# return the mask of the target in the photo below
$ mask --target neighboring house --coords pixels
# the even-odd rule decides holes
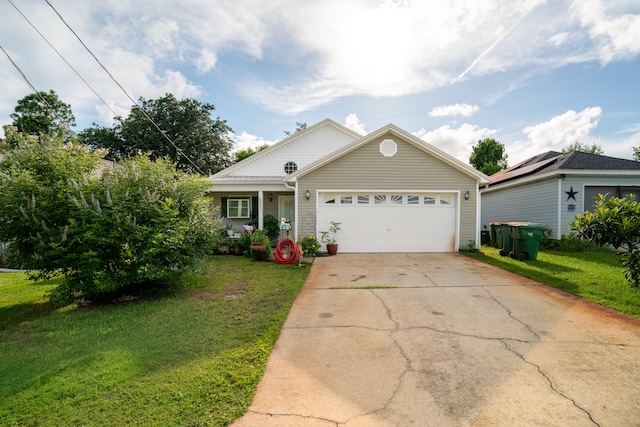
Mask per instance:
[[[342,223],[337,238],[341,252],[448,252],[479,242],[479,187],[489,182],[487,176],[409,133],[391,124],[364,136],[358,134],[335,122],[327,119],[287,138],[212,176],[210,188],[214,202],[220,206],[224,222],[241,232],[241,225],[256,217],[261,228],[264,214],[292,220],[291,238],[312,234],[318,235],[334,221]]]
[[[588,210],[592,209],[599,193],[611,196],[625,197],[632,193],[640,194],[640,162],[581,152],[562,153],[550,151],[526,160],[491,176],[491,184],[481,189],[482,226],[488,228],[490,223],[496,221],[519,221],[541,223],[550,231],[549,238],[560,239],[562,235],[568,235],[571,231],[569,223],[574,216]]]

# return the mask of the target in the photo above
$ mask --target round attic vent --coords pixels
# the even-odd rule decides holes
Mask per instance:
[[[385,157],[393,157],[397,152],[397,145],[393,140],[389,139],[386,139],[381,142],[379,147],[380,151],[381,154]]]
[[[290,174],[296,171],[297,171],[297,166],[295,162],[291,161],[290,161],[286,163],[284,167],[284,170],[286,174]]]

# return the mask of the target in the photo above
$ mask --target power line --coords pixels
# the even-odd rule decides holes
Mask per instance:
[[[82,76],[66,59],[49,41],[37,28],[22,12],[13,2],[12,0],[8,0],[9,2],[16,10],[54,51],[74,72],[85,84],[109,109],[116,117],[117,114],[111,107],[97,92]]]
[[[185,159],[189,161],[200,174],[204,175],[201,169],[184,153],[155,122],[147,113],[113,76],[108,70],[79,36],[70,26],[52,4],[47,0],[45,0],[46,2],[65,25],[78,40],[100,66],[107,74],[133,103],[134,105],[138,107],[145,117],[160,133],[176,150],[177,155],[182,155]]]
[[[52,107],[30,81],[20,67],[16,63],[5,49],[0,45],[0,50],[5,54],[14,67],[20,74],[22,77],[44,104],[49,111],[54,114],[56,113]],[[62,120],[62,117],[58,117],[58,119]]]

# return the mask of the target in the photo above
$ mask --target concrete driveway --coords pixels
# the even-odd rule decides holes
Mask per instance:
[[[334,257],[316,259],[303,289],[294,304],[275,347],[249,412],[235,423],[234,427],[337,426],[640,426],[640,321],[457,254],[340,254]]]

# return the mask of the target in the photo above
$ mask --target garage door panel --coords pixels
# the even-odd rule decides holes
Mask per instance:
[[[325,230],[329,227],[330,221],[340,222],[342,230],[337,234],[341,252],[448,252],[455,251],[457,215],[457,209],[455,203],[455,195],[448,193],[442,198],[453,202],[449,205],[439,204],[439,194],[430,191],[429,198],[433,195],[438,203],[426,204],[422,202],[427,198],[421,196],[419,205],[408,204],[408,193],[386,193],[386,205],[374,204],[375,197],[370,196],[372,203],[367,205],[359,204],[321,204],[318,208],[318,231]],[[397,195],[404,195],[404,204],[390,205],[391,200],[399,201]]]

